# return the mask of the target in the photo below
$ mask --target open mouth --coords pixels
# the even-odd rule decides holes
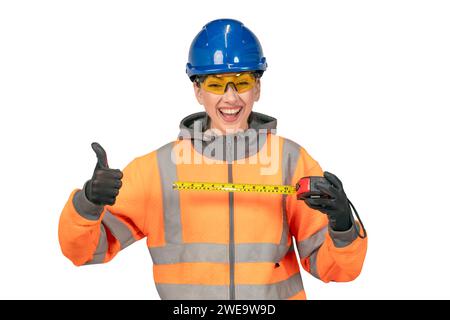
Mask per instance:
[[[244,108],[242,107],[228,107],[226,108],[218,108],[218,113],[223,120],[227,122],[234,122],[238,119]]]

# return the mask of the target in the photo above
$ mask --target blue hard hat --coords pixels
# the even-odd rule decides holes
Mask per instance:
[[[217,73],[248,71],[259,71],[262,73],[266,70],[267,65],[260,42],[252,32],[239,21],[230,19],[221,19],[212,21],[205,25],[192,42],[189,52],[188,62],[186,66],[186,73],[192,81],[196,75],[203,75]]]

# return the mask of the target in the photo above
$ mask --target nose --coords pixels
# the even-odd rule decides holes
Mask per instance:
[[[223,96],[223,100],[226,102],[230,102],[231,103],[237,101],[238,97],[238,94],[235,87],[233,83],[228,83],[226,87],[225,92]]]

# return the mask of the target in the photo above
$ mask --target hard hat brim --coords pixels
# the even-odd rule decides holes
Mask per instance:
[[[189,62],[186,66],[186,72],[190,78],[191,77],[197,75],[203,75],[212,74],[233,72],[254,71],[265,71],[267,67],[267,64],[264,60],[264,62],[252,65],[246,64],[230,64],[214,65],[193,67]]]

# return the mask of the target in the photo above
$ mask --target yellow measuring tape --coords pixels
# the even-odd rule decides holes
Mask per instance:
[[[284,194],[296,194],[296,190],[294,186],[286,185],[272,185],[250,184],[223,183],[197,182],[185,182],[177,181],[173,183],[173,189],[178,190],[192,190],[213,191],[236,192],[256,192],[261,193]]]

